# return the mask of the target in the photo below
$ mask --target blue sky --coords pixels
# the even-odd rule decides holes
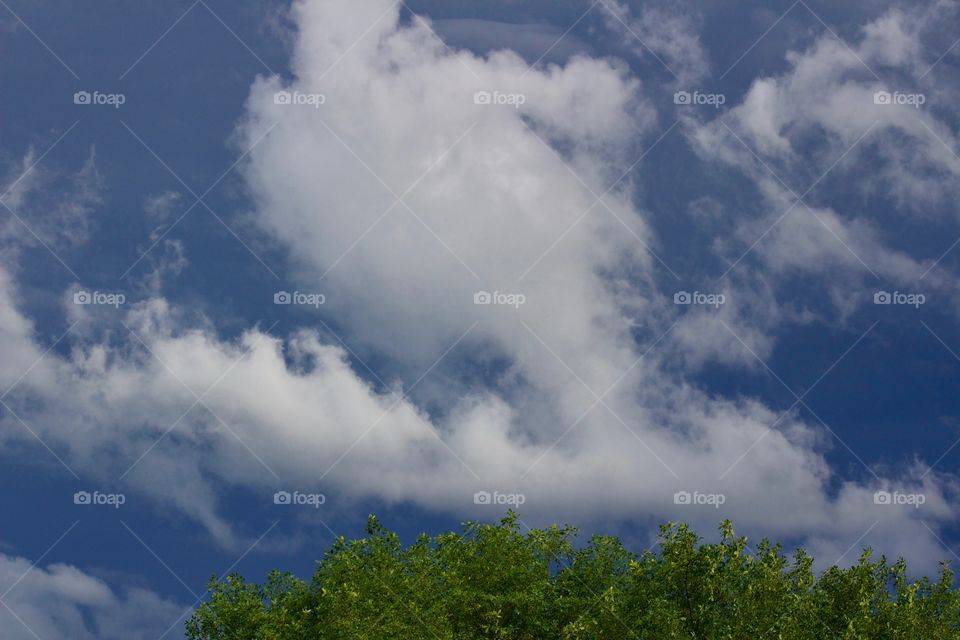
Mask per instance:
[[[726,516],[744,533],[804,545],[824,564],[852,562],[863,545],[907,558],[919,573],[956,558],[960,345],[958,270],[958,7],[954,2],[784,3],[489,2],[373,1],[106,3],[97,6],[3,0],[0,11],[0,419],[0,624],[15,638],[177,638],[208,577],[232,569],[254,579],[277,567],[306,575],[334,534],[357,535],[371,512],[406,536],[455,528],[465,519],[496,519],[513,502],[529,527],[560,520],[646,547],[658,522],[683,519],[708,536]],[[277,491],[324,497],[322,506],[275,504]]]

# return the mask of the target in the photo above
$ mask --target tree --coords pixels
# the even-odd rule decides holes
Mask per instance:
[[[603,640],[608,639],[669,640],[955,640],[960,639],[960,593],[953,586],[953,574],[944,563],[937,581],[909,581],[904,561],[874,560],[870,549],[864,551],[857,564],[844,570],[835,566],[816,576],[812,559],[801,549],[788,559],[780,546],[762,539],[754,554],[728,521],[721,524],[721,541],[706,544],[684,524],[662,525],[656,551],[630,552],[615,537],[593,536],[583,548],[574,548],[575,529],[555,526],[523,532],[513,511],[497,524],[466,523],[463,532],[421,537],[406,548],[371,515],[363,539],[337,539],[319,562],[310,583],[286,573],[272,572],[263,585],[246,582],[237,574],[210,583],[211,596],[186,623],[189,640],[364,640],[368,639],[505,640]]]

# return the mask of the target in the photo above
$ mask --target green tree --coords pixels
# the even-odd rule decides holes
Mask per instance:
[[[186,623],[189,640],[361,640],[372,639],[501,640],[623,640],[960,640],[960,593],[954,587],[952,573],[944,563],[937,580],[909,581],[904,561],[874,560],[869,548],[850,568],[832,567],[817,576],[811,559],[802,549],[788,559],[781,546],[762,539],[754,550],[724,521],[718,543],[704,543],[686,524],[664,524],[654,548],[638,554],[626,549],[616,537],[594,536],[582,548],[574,548],[575,529],[555,526],[523,532],[514,512],[496,524],[466,523],[462,532],[423,536],[407,547],[371,515],[364,537],[355,540],[337,539],[322,557],[310,582],[277,571],[260,586],[233,575],[210,583],[211,596]]]

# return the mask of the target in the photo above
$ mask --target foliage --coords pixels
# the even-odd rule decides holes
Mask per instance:
[[[311,582],[274,571],[263,585],[252,584],[235,575],[210,583],[211,596],[186,623],[189,640],[416,639],[459,640],[621,640],[742,640],[957,640],[960,636],[960,593],[953,588],[953,573],[943,564],[938,581],[909,581],[904,561],[873,560],[870,550],[864,551],[857,564],[846,569],[832,567],[817,577],[812,559],[800,549],[789,559],[778,545],[762,540],[753,552],[727,521],[721,525],[721,542],[706,544],[685,525],[662,525],[656,551],[630,552],[614,537],[594,536],[585,547],[573,548],[574,529],[556,526],[522,532],[513,512],[496,525],[467,523],[462,534],[425,535],[406,548],[371,515],[365,537],[355,540],[337,539],[319,562]]]

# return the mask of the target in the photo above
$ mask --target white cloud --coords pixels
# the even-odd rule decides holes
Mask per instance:
[[[253,328],[233,343],[185,319],[186,313],[157,298],[115,312],[138,336],[78,323],[69,358],[48,354],[8,397],[45,439],[83,473],[114,479],[148,450],[126,479],[140,491],[190,514],[227,546],[239,538],[219,506],[215,488],[222,481],[267,495],[282,482],[322,487],[342,502],[374,497],[462,514],[490,515],[471,501],[478,488],[524,492],[529,518],[577,521],[669,517],[705,526],[728,514],[745,530],[812,539],[823,545],[850,545],[880,517],[877,534],[908,541],[925,570],[942,552],[933,536],[916,531],[917,512],[873,505],[874,482],[838,481],[825,462],[823,431],[748,398],[717,398],[693,386],[686,370],[647,347],[662,339],[663,352],[749,362],[733,339],[702,315],[683,319],[676,336],[664,335],[678,311],[652,292],[653,260],[643,245],[658,246],[626,182],[592,209],[595,201],[658,133],[641,84],[617,63],[583,58],[528,73],[520,57],[502,52],[485,58],[448,52],[423,23],[400,27],[390,1],[352,2],[298,2],[295,14],[301,31],[291,83],[262,78],[251,90],[241,136],[252,149],[246,173],[262,226],[289,247],[300,291],[320,289],[359,353],[376,353],[401,380],[416,380],[425,370],[439,401],[429,405],[399,385],[378,391],[351,368],[345,351],[304,330],[285,341]],[[14,381],[43,350],[33,342],[31,325],[18,310],[13,281],[0,270],[0,313],[7,315],[0,351],[19,354],[0,366],[0,380]],[[933,527],[956,516],[941,477],[931,473],[922,488],[931,496],[922,514]],[[719,491],[729,496],[722,512],[673,504],[678,490]],[[765,335],[745,330],[746,316],[731,308],[722,315],[753,349],[764,355],[771,348]],[[477,289],[524,294],[527,302],[517,308],[473,304]],[[474,104],[474,92],[483,90],[524,95],[521,107]],[[278,104],[273,98],[277,90],[324,94],[321,107]],[[921,485],[916,473],[902,473],[896,481],[906,487]],[[72,317],[84,319],[91,311],[72,307]],[[395,205],[393,191],[410,205]],[[204,404],[183,414],[200,396]]]
[[[145,198],[143,207],[145,216],[149,221],[163,225],[171,223],[182,213],[183,203],[183,194],[177,191],[168,190],[149,195]],[[151,240],[155,240],[164,226],[160,226],[151,233]]]
[[[710,121],[699,122],[691,115],[685,116],[694,148],[707,161],[719,160],[740,170],[753,181],[763,204],[758,215],[738,216],[732,236],[738,240],[715,244],[716,254],[734,269],[734,281],[759,258],[763,273],[775,272],[776,278],[760,289],[753,288],[754,277],[740,283],[740,296],[775,300],[788,276],[813,276],[832,299],[840,318],[845,318],[877,288],[909,286],[950,300],[960,310],[951,272],[943,264],[933,265],[939,254],[907,245],[898,230],[908,225],[940,223],[955,232],[956,220],[947,204],[958,195],[955,178],[960,162],[951,151],[959,146],[948,120],[956,110],[955,93],[948,84],[924,73],[931,65],[924,41],[952,10],[943,3],[930,7],[889,11],[865,25],[851,50],[829,33],[822,33],[806,50],[787,52],[788,69],[779,74],[755,79],[739,104]],[[843,206],[830,206],[825,188],[843,178],[848,196]],[[878,104],[874,94],[885,91],[923,104]],[[764,316],[760,321],[772,327],[777,316]],[[796,203],[797,195],[804,195],[804,203]]]
[[[58,563],[43,567],[33,567],[30,561],[22,557],[0,554],[0,588],[4,590],[3,603],[7,606],[0,606],[0,625],[7,640],[34,640],[38,638],[68,638],[82,640],[156,639],[178,620],[186,607],[163,598],[152,592],[141,588],[129,588],[118,594],[100,579],[86,573],[74,566]],[[182,638],[181,626],[177,626],[164,637]]]
[[[3,237],[13,237],[26,244],[35,244],[38,236],[43,243],[57,247],[63,247],[83,244],[88,238],[91,215],[103,201],[104,184],[96,163],[96,150],[91,146],[86,160],[80,168],[73,172],[46,170],[40,166],[34,148],[28,150],[17,167],[7,175],[5,182],[0,185],[0,193],[5,193],[4,202],[21,220],[17,220],[3,209],[8,220]]]
[[[864,26],[860,42],[850,49],[829,33],[822,34],[807,50],[787,52],[788,69],[778,75],[756,78],[740,103],[695,134],[703,153],[747,165],[755,162],[722,125],[727,124],[751,147],[788,178],[808,165],[812,155],[823,172],[868,131],[872,132],[850,154],[846,161],[832,170],[839,174],[869,167],[876,176],[869,183],[874,191],[901,197],[901,212],[926,206],[956,192],[949,184],[941,184],[931,193],[930,173],[955,175],[960,168],[960,162],[946,147],[957,149],[957,139],[938,115],[954,111],[955,99],[948,85],[923,74],[930,63],[922,57],[924,38],[937,24],[944,7],[920,8],[908,14],[894,9]],[[878,104],[873,97],[880,91],[903,94],[904,104]],[[919,108],[906,98],[921,94]],[[806,180],[812,182],[818,172]]]
[[[660,7],[653,3],[644,3],[638,16],[634,16],[626,3],[605,1],[597,5],[596,10],[602,12],[608,28],[613,32],[619,34],[624,45],[641,57],[652,55],[657,56],[682,85],[689,86],[704,79],[710,72],[709,59],[700,41],[696,9],[683,3],[661,3]]]

